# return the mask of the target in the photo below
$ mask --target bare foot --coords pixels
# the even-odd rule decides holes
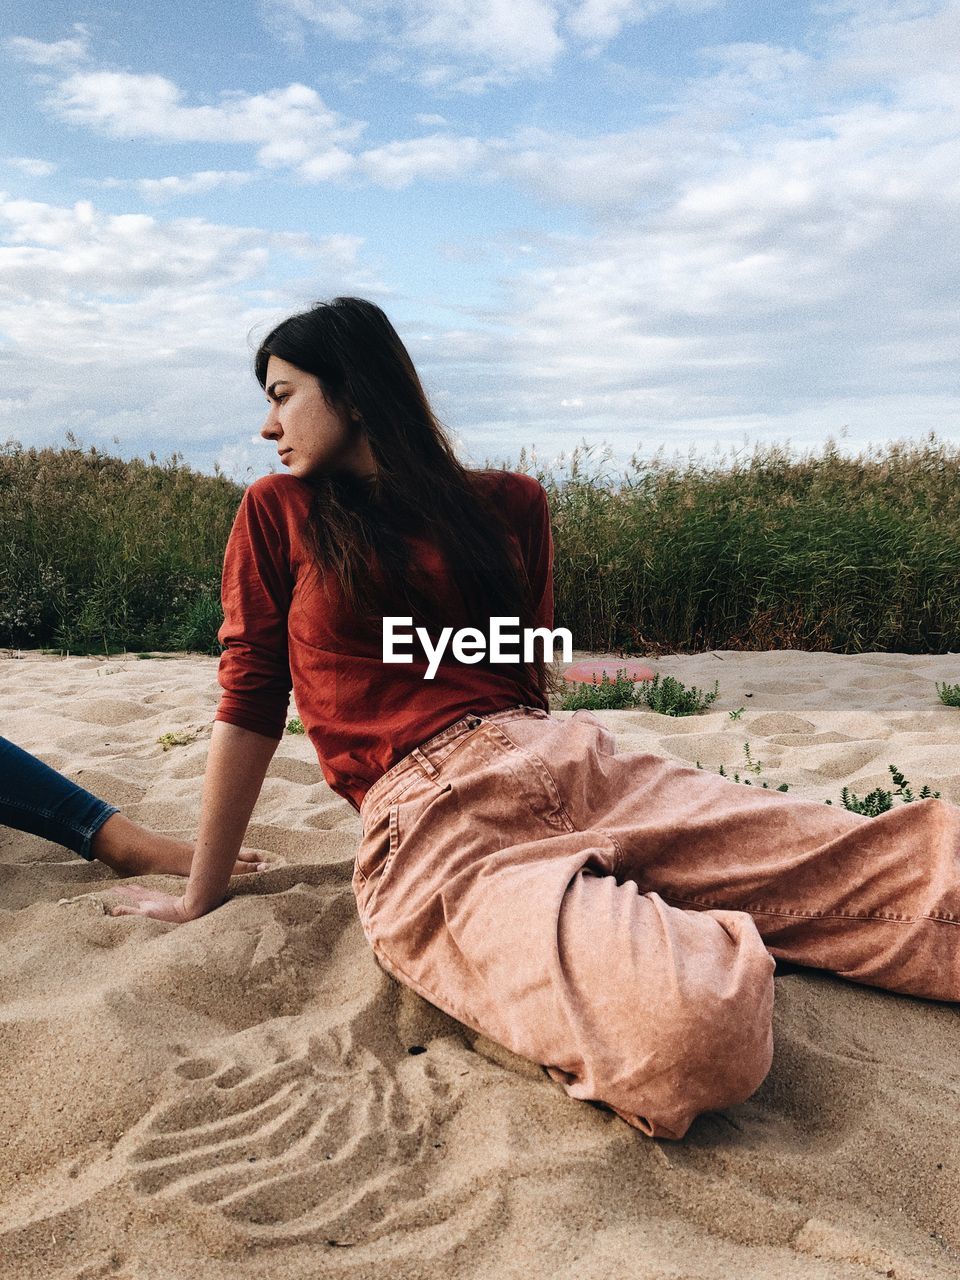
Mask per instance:
[[[192,843],[151,831],[132,822],[120,813],[112,814],[95,834],[91,846],[92,855],[122,876],[154,874],[175,874],[185,876],[189,874],[194,848]],[[257,852],[241,849],[231,875],[245,874],[265,870],[268,865]]]

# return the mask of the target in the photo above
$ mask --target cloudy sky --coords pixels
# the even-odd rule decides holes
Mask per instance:
[[[381,303],[407,342],[438,410],[471,462],[515,459],[522,444],[546,464],[584,440],[625,462],[634,453],[728,450],[771,440],[817,450],[830,435],[846,450],[929,433],[960,443],[960,0],[421,0],[193,0],[186,5],[48,1],[41,7],[5,6],[0,50],[6,98],[0,152],[0,440],[60,444],[66,431],[120,455],[181,452],[193,464],[243,477],[270,470],[274,451],[256,437],[265,402],[249,370],[252,345],[271,323],[316,299],[352,292]]]

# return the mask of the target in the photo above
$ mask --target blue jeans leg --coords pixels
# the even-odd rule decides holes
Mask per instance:
[[[92,860],[91,843],[97,831],[118,809],[95,796],[6,739],[0,736],[0,824],[26,831],[67,847],[86,859]]]

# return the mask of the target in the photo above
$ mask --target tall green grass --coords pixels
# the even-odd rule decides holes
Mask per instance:
[[[122,461],[91,448],[31,449],[10,443],[0,448],[0,645],[27,647],[48,646],[78,652],[124,649],[187,649],[216,652],[216,632],[220,624],[219,581],[223,550],[243,488],[221,477],[196,474],[176,455],[166,462]]]
[[[534,457],[521,456],[520,468],[535,474],[548,490],[554,526],[556,624],[570,628],[576,648],[651,653],[719,648],[931,652],[960,651],[960,449],[931,437],[919,444],[895,443],[848,459],[830,444],[818,455],[793,456],[775,445],[717,461],[637,459],[616,475],[590,448],[577,449],[562,469],[543,470]],[[177,455],[165,462],[124,461],[80,447],[37,450],[9,444],[0,448],[0,645],[90,650],[187,649],[216,653],[221,557],[243,487],[220,477],[194,473]]]
[[[779,446],[755,447],[751,454],[709,463],[695,457],[683,462],[632,459],[629,469],[617,476],[604,472],[588,448],[574,452],[564,477],[529,466],[548,490],[556,528],[555,596],[558,622],[571,628],[576,648],[652,653],[715,648],[933,652],[960,650],[960,446],[943,444],[932,435],[921,443],[893,443],[850,459],[829,443],[820,454],[794,457]]]

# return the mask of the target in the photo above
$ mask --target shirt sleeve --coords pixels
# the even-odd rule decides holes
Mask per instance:
[[[223,566],[222,595],[224,622],[217,636],[224,647],[218,670],[218,681],[223,690],[215,718],[277,740],[282,737],[292,682],[288,657],[287,622],[294,583],[287,535],[256,484],[245,492],[228,540]]]

